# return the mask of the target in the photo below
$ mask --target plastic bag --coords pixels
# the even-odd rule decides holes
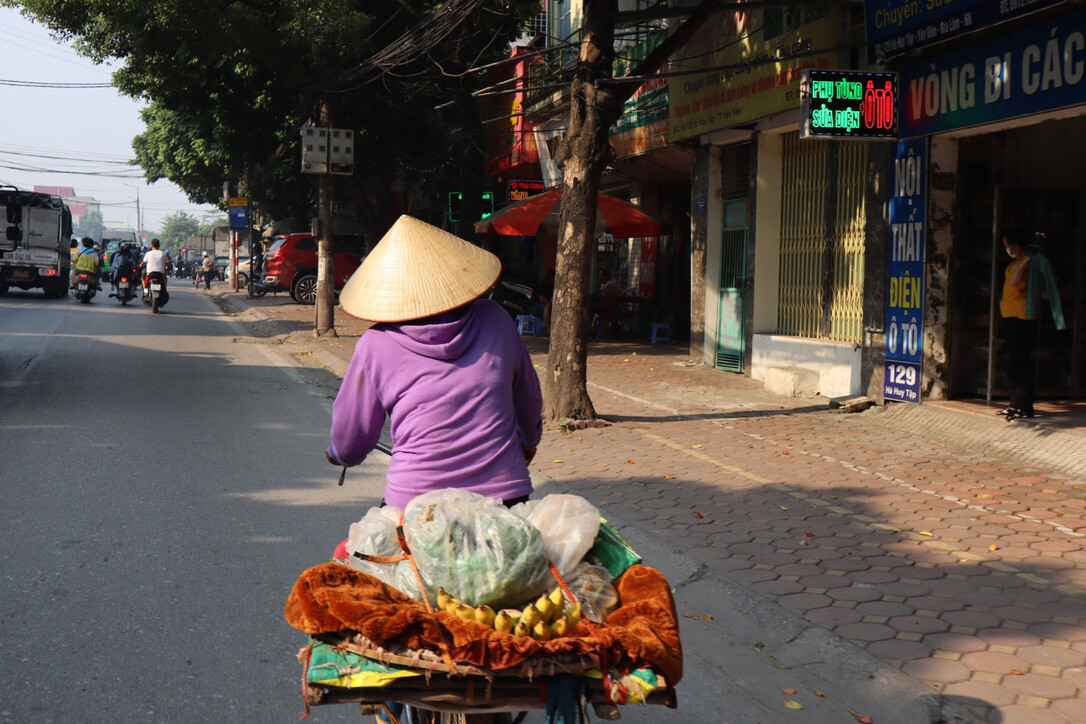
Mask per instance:
[[[396,531],[402,513],[401,509],[393,507],[375,507],[368,510],[361,520],[350,526],[347,548],[350,566],[365,573],[372,575],[388,585],[400,588],[398,582],[402,567],[410,565],[406,560],[393,564],[371,562],[362,560],[355,556],[355,552],[379,556],[397,556],[403,553],[398,541]],[[416,593],[407,595],[417,595],[417,585],[414,585]]]
[[[420,495],[408,504],[404,518],[404,533],[432,602],[439,587],[471,606],[485,604],[496,609],[520,604],[546,589],[549,576],[546,555],[540,533],[529,521],[505,508],[500,501],[460,489],[447,489]],[[414,597],[417,583],[405,581],[399,573],[397,587]]]
[[[566,579],[567,586],[581,605],[585,617],[597,623],[604,621],[617,607],[619,601],[608,571],[605,567],[593,565],[582,561]]]
[[[539,530],[547,557],[564,577],[569,575],[593,546],[600,527],[600,514],[598,509],[583,497],[566,494],[551,494],[539,500],[532,500],[513,506],[511,511],[523,516]]]

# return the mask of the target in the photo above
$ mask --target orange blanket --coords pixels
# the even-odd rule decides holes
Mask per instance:
[[[682,677],[682,655],[677,618],[670,587],[661,573],[645,565],[633,565],[614,583],[621,604],[602,625],[594,625],[594,634],[583,621],[569,636],[545,642],[495,631],[446,612],[428,613],[422,604],[369,575],[339,563],[330,562],[305,570],[296,582],[285,605],[285,618],[290,625],[310,635],[354,630],[380,646],[391,641],[415,649],[424,649],[439,653],[446,649],[454,660],[495,669],[512,668],[532,656],[597,653],[615,667],[651,667],[673,685]]]

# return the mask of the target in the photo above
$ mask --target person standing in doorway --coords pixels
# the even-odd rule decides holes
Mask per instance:
[[[1057,284],[1049,262],[1043,252],[1046,235],[1038,232],[1027,246],[1022,239],[1005,234],[1003,241],[1006,252],[1012,260],[1006,269],[1000,307],[1008,359],[1007,373],[1011,391],[1010,405],[996,413],[1006,417],[1008,421],[1022,417],[1034,418],[1035,371],[1034,352],[1038,343],[1038,333],[1042,292],[1046,293],[1057,330],[1066,328]]]

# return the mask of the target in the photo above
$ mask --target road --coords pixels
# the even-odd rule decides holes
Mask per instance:
[[[380,500],[384,460],[377,460],[351,472],[343,489],[336,486],[338,473],[323,460],[334,379],[259,344],[236,342],[240,330],[200,291],[178,281],[163,314],[154,316],[140,303],[123,307],[102,291],[90,306],[16,290],[0,300],[0,490],[3,499],[0,624],[5,650],[0,666],[5,685],[0,701],[0,719],[7,721],[294,721],[303,711],[299,691],[300,666],[292,657],[306,639],[283,621],[282,605],[299,571],[326,559],[351,522]],[[343,706],[342,717],[358,720],[357,712]],[[322,721],[340,718],[322,711]]]

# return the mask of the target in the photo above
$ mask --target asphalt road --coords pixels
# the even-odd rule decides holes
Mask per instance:
[[[336,379],[253,341],[235,341],[241,329],[224,317],[204,292],[178,281],[163,314],[154,315],[139,302],[124,307],[101,291],[90,306],[16,290],[0,300],[0,493],[3,499],[0,614],[1,660],[0,720],[21,722],[164,721],[295,721],[302,712],[299,665],[293,657],[306,638],[284,622],[281,607],[299,572],[326,559],[350,524],[381,499],[384,459],[375,460],[349,473],[345,487],[337,487],[338,472],[323,460]],[[329,707],[320,719],[359,718],[353,707]]]

